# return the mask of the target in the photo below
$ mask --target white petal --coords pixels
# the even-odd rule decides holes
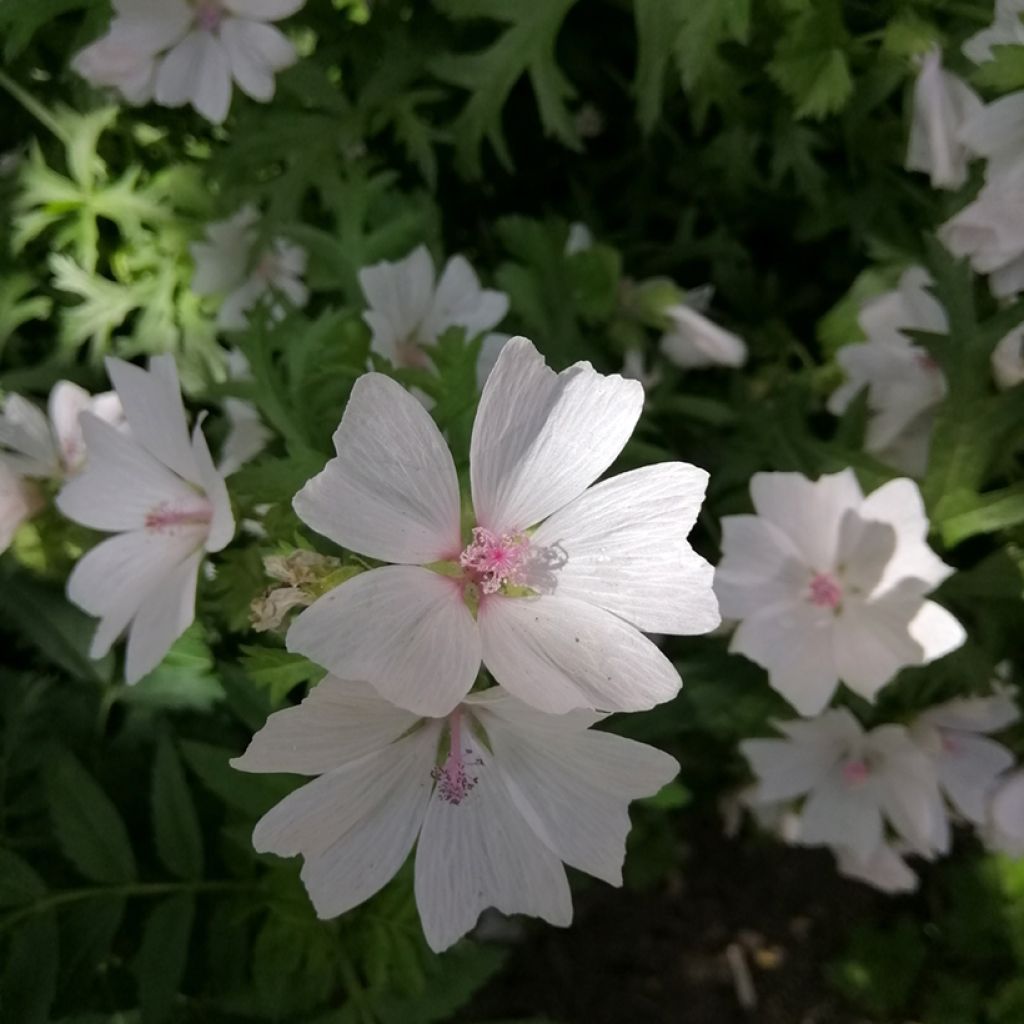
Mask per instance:
[[[131,4],[114,2],[117,16],[111,26],[112,34],[119,34],[135,48],[148,55],[153,55],[170,47],[185,35],[194,20],[194,8],[185,0],[132,0]]]
[[[595,604],[648,632],[679,634],[706,633],[721,623],[711,586],[714,569],[692,550],[686,539],[696,520],[704,495],[708,477],[705,471],[683,463],[665,463],[622,474],[594,486],[543,523],[530,540],[533,548],[550,548],[565,563],[555,572],[555,594]]]
[[[59,449],[62,463],[65,469],[73,469],[79,466],[84,457],[85,442],[78,419],[81,413],[90,409],[92,398],[86,390],[73,382],[62,380],[57,382],[51,390],[48,401],[48,410],[51,427]]]
[[[223,6],[239,17],[263,21],[275,21],[291,16],[303,7],[307,0],[223,0]]]
[[[945,656],[963,645],[967,638],[965,629],[954,616],[943,607],[932,601],[925,601],[909,626],[910,634],[923,651],[922,663],[926,664]]]
[[[33,485],[28,485],[0,459],[0,555],[7,549],[21,524],[32,515],[40,501]]]
[[[993,351],[991,358],[992,372],[997,385],[1001,389],[1009,389],[1024,383],[1024,328],[1017,327],[1002,338]]]
[[[287,635],[288,649],[303,654],[342,678],[365,680],[395,705],[428,716],[446,716],[470,689],[480,668],[480,637],[456,581],[415,566],[388,566],[358,575],[318,599],[295,620]]]
[[[724,516],[721,521],[722,537],[721,542],[722,558],[715,570],[714,589],[719,601],[722,615],[729,619],[741,619],[769,605],[798,593],[807,583],[807,570],[800,561],[801,556],[787,534],[766,519],[753,515]]]
[[[454,256],[446,264],[421,329],[423,340],[434,340],[452,325],[464,327],[468,336],[473,337],[496,326],[506,315],[508,308],[508,296],[501,292],[481,289],[477,274],[463,256]]]
[[[201,416],[193,431],[192,446],[202,488],[210,502],[212,510],[205,546],[207,552],[216,552],[222,550],[233,538],[235,531],[235,522],[224,477],[214,464],[206,441],[201,429]]]
[[[824,573],[834,569],[842,513],[850,509],[855,509],[862,503],[863,495],[852,470],[847,469],[839,473],[821,476],[817,481],[812,481],[798,473],[755,473],[751,480],[750,492],[757,513],[785,532],[811,568]]]
[[[1007,689],[998,689],[990,695],[960,698],[955,699],[929,709],[919,716],[918,720],[937,727],[965,732],[982,733],[998,732],[1019,720],[1020,712],[1012,692]]]
[[[788,800],[803,795],[818,784],[836,763],[839,753],[835,744],[824,738],[816,743],[798,743],[790,740],[770,739],[747,739],[739,744],[741,751],[748,761],[752,771],[759,780],[752,797],[755,802],[765,804]]]
[[[680,304],[669,308],[666,312],[672,323],[671,329],[662,336],[660,344],[661,351],[669,361],[682,368],[700,368],[718,365],[737,367],[744,365],[747,358],[747,347],[741,338],[716,324],[701,313],[686,304]]]
[[[474,927],[481,912],[491,906],[507,914],[525,913],[564,927],[572,918],[571,896],[561,861],[540,841],[518,811],[501,781],[488,752],[470,737],[466,748],[478,783],[458,805],[444,801],[435,789],[419,839],[415,868],[415,893],[426,940],[435,953],[443,951]]]
[[[300,705],[284,709],[271,714],[263,727],[253,737],[244,754],[231,760],[232,766],[242,771],[318,775],[391,745],[416,724],[418,716],[395,707],[383,699],[369,685],[328,676],[309,692]]]
[[[998,789],[992,800],[989,812],[990,832],[988,839],[990,845],[1015,857],[1024,856],[1024,772],[1018,771],[1008,778]]]
[[[895,849],[883,841],[874,853],[864,860],[846,848],[836,850],[838,868],[841,874],[870,885],[888,894],[911,892],[917,888],[918,878]]]
[[[653,794],[675,777],[679,768],[674,759],[654,748],[606,733],[559,727],[561,717],[533,712],[534,728],[524,727],[524,716],[519,716],[514,728],[500,717],[483,710],[478,715],[486,730],[494,755],[494,762],[519,811],[545,845],[563,861],[613,885],[620,885],[626,838],[630,829],[628,801]]]
[[[301,854],[306,858],[301,875],[319,917],[329,919],[357,906],[382,888],[402,866],[420,830],[432,786],[431,771],[437,746],[439,726],[429,725],[386,747],[350,762],[296,790],[265,815],[256,825],[252,841],[256,850],[286,856]]]
[[[498,534],[531,527],[581,494],[616,458],[632,432],[643,405],[643,388],[638,382],[596,373],[588,363],[579,363],[556,375],[526,338],[513,338],[505,345],[484,388],[472,434],[471,469],[473,500],[478,524]]]
[[[429,310],[434,288],[434,266],[426,246],[421,245],[403,259],[394,263],[385,261],[360,269],[359,282],[370,308],[364,318],[373,331],[371,346],[374,351],[394,361],[397,356],[397,345],[415,341],[419,329]]]
[[[238,287],[245,279],[250,255],[256,235],[255,227],[260,218],[259,210],[247,203],[228,219],[208,224],[205,229],[206,240],[190,244],[190,249],[195,265],[192,288],[199,296],[227,292]]]
[[[115,531],[143,529],[149,514],[161,504],[195,501],[196,491],[138,444],[134,436],[121,432],[89,413],[83,413],[79,419],[90,456],[84,470],[65,484],[56,498],[57,507],[69,519],[96,530]]]
[[[160,105],[175,107],[191,103],[197,111],[213,123],[220,124],[226,119],[231,97],[231,81],[227,55],[220,43],[209,31],[193,30],[167,54],[160,66],[156,76],[155,99]]]
[[[133,684],[154,669],[163,659],[173,644],[194,621],[197,575],[202,556],[200,550],[173,568],[143,600],[130,625],[126,652],[125,679],[128,684]]]
[[[201,487],[202,481],[191,444],[178,376],[173,357],[169,355],[151,357],[148,371],[113,357],[106,359],[107,371],[121,400],[132,438],[158,460],[191,483]]]
[[[419,564],[458,558],[461,549],[459,488],[454,464],[445,442],[432,419],[416,399],[390,378],[372,372],[358,379],[333,441],[338,455],[294,497],[295,512],[311,527],[347,549],[386,561]]]
[[[838,766],[832,773],[819,783],[807,798],[800,817],[800,841],[807,845],[825,845],[848,848],[858,859],[866,859],[877,849],[883,838],[883,824],[882,815],[870,786],[851,787],[843,783]]]
[[[220,25],[220,38],[234,79],[245,93],[257,101],[266,102],[273,97],[275,90],[274,72],[289,66],[296,60],[295,50],[279,30],[263,23],[240,18],[227,18]]]
[[[9,394],[4,399],[0,408],[0,448],[7,448],[11,451],[1,453],[3,459],[18,475],[43,478],[59,475],[61,467],[58,453],[49,423],[41,410],[31,402],[16,394]]]
[[[977,825],[985,824],[989,798],[994,789],[998,777],[1011,768],[1015,762],[1013,753],[1000,743],[985,737],[965,733],[943,732],[943,750],[938,760],[939,781],[953,806],[967,819]]]
[[[556,714],[580,707],[612,711],[646,710],[675,696],[681,684],[677,671],[653,643],[625,621],[593,605],[572,599],[553,596],[510,598],[495,596],[485,599],[479,610],[478,621],[485,665],[500,684],[517,697],[542,710]]]

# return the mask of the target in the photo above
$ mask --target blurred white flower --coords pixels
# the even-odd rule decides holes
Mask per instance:
[[[660,348],[665,357],[677,366],[686,369],[707,367],[717,365],[736,367],[742,366],[747,360],[747,347],[742,339],[716,324],[690,304],[680,303],[668,307],[663,311],[670,323],[668,330],[661,336]]]
[[[936,44],[923,56],[914,89],[913,115],[905,167],[929,174],[932,188],[958,189],[967,182],[969,151],[957,136],[965,120],[982,109],[982,102],[975,92],[959,77],[943,69],[941,50]]]
[[[463,256],[450,257],[436,282],[434,263],[426,246],[420,245],[403,259],[393,262],[383,261],[359,270],[359,281],[369,307],[362,316],[372,332],[371,349],[398,367],[423,368],[430,366],[424,347],[434,344],[447,328],[462,327],[470,338],[491,330],[504,318],[508,309],[508,298],[503,292],[481,288],[479,278]],[[492,342],[486,351],[492,355],[497,342]],[[487,358],[481,350],[481,364]],[[487,374],[478,367],[478,376]]]
[[[909,479],[892,480],[865,498],[851,469],[812,481],[798,473],[757,473],[749,484],[756,515],[726,516],[722,521],[722,556],[714,580],[723,618],[740,620],[729,646],[768,670],[770,684],[804,716],[816,715],[829,703],[840,681],[869,701],[905,666],[930,662],[961,646],[965,638],[963,627],[945,609],[924,597],[953,572],[927,546],[928,522],[917,485]]]
[[[904,893],[914,891],[918,885],[918,877],[906,863],[900,849],[901,845],[883,841],[868,857],[862,857],[848,849],[837,848],[835,852],[838,870],[842,875],[869,885],[888,894]]]
[[[661,371],[657,366],[647,370],[645,355],[642,349],[634,347],[628,349],[624,356],[621,374],[624,378],[639,381],[646,391],[654,387],[661,379]]]
[[[89,654],[102,658],[125,629],[129,632],[125,673],[127,683],[135,683],[159,663],[173,643],[193,621],[197,574],[205,552],[220,551],[234,535],[234,522],[223,478],[216,469],[198,423],[190,439],[174,359],[169,356],[152,357],[149,371],[110,357],[106,367],[125,411],[130,433],[120,432],[93,414],[82,414],[81,425],[90,455],[84,469],[64,486],[57,498],[58,509],[68,518],[90,528],[116,534],[88,551],[77,563],[67,583],[70,601],[100,620]]]
[[[221,448],[218,470],[225,477],[234,473],[242,466],[264,450],[273,436],[273,432],[264,424],[256,407],[250,402],[234,397],[224,398],[222,407],[228,422],[228,431]],[[240,349],[235,348],[228,351],[227,360],[228,379],[232,381],[245,381],[251,379],[251,370],[247,359]]]
[[[1016,857],[1024,857],[1024,771],[1017,771],[1003,780],[992,797],[988,812],[987,828],[984,833],[985,840],[990,849]]]
[[[915,718],[910,727],[910,735],[935,762],[940,786],[950,803],[963,818],[980,827],[985,821],[990,797],[998,778],[1014,764],[1014,755],[1004,746],[984,735],[1002,730],[1020,718],[1017,705],[1008,691],[1000,691],[990,696],[955,699],[927,710]]]
[[[835,357],[847,379],[829,398],[827,406],[832,415],[841,416],[860,392],[867,387],[868,422],[864,447],[882,460],[911,475],[920,475],[925,470],[936,409],[948,392],[944,374],[926,349],[913,343],[903,332],[911,329],[943,334],[949,327],[945,310],[927,288],[931,278],[923,268],[915,266],[903,272],[897,288],[864,303],[857,320],[868,341],[848,344],[841,347]]]
[[[569,225],[569,229],[564,251],[565,255],[570,256],[590,249],[594,244],[594,237],[588,226],[581,222],[574,222]]]
[[[189,104],[210,121],[218,125],[225,120],[232,100],[232,81],[255,101],[268,102],[275,93],[275,73],[293,64],[297,54],[288,39],[269,23],[292,15],[304,5],[305,0],[114,0],[115,15],[105,35],[76,55],[71,67],[94,85],[117,88],[127,101],[138,104],[154,99],[162,106],[175,107]]]
[[[1024,323],[1011,331],[997,344],[992,354],[991,363],[994,380],[1000,389],[1009,389],[1024,383]]]
[[[962,44],[962,53],[977,65],[993,59],[992,47],[996,45],[1024,44],[1024,22],[1020,19],[1024,11],[1024,0],[996,0],[993,24],[974,34]]]
[[[198,295],[223,295],[216,324],[224,330],[243,330],[249,325],[248,315],[264,296],[280,291],[294,307],[301,308],[308,302],[309,292],[302,279],[307,263],[307,255],[304,249],[283,239],[275,239],[259,253],[254,252],[260,215],[254,207],[246,205],[229,219],[206,225],[206,241],[192,243],[190,249],[195,265],[191,289]],[[274,319],[282,319],[286,312],[279,304],[269,310]]]
[[[42,500],[35,486],[18,475],[4,462],[0,459],[0,554],[7,550],[20,526],[33,515],[42,506]]]
[[[710,567],[686,542],[701,506],[707,473],[683,462],[650,466],[591,485],[612,464],[633,431],[643,405],[643,391],[638,383],[596,373],[586,362],[556,374],[526,338],[507,341],[484,388],[472,434],[470,470],[474,516],[472,533],[462,534],[459,483],[454,463],[439,429],[418,401],[392,379],[372,372],[358,379],[333,442],[338,455],[295,496],[294,508],[308,526],[351,551],[394,564],[364,572],[327,593],[298,617],[288,632],[288,646],[342,677],[367,680],[387,699],[416,713],[439,716],[449,713],[471,688],[483,661],[497,681],[522,700],[557,714],[579,707],[632,711],[672,698],[681,685],[675,667],[641,631],[677,634],[705,633],[719,623]]]
[[[675,776],[679,765],[662,751],[611,734],[589,730],[603,716],[577,711],[554,717],[532,710],[499,688],[473,694],[442,719],[422,719],[387,703],[369,687],[328,676],[296,707],[274,713],[233,766],[241,770],[319,776],[284,799],[257,823],[252,840],[257,851],[306,858],[300,874],[320,918],[332,918],[358,905],[380,890],[402,866],[415,844],[415,896],[426,940],[439,953],[471,930],[486,907],[541,917],[554,925],[568,925],[572,917],[571,897],[562,861],[614,885],[620,885],[630,800],[654,794]]]
[[[829,846],[848,855],[847,864],[867,868],[873,858],[886,856],[879,851],[886,838],[886,824],[913,850],[927,856],[948,849],[949,830],[932,760],[911,740],[903,726],[885,724],[866,733],[847,709],[832,709],[812,720],[773,723],[784,739],[749,739],[739,745],[758,781],[752,801],[767,803],[804,798],[799,814],[799,844]]]

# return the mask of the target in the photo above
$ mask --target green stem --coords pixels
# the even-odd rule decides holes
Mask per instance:
[[[0,71],[0,85],[30,114],[57,137],[66,147],[71,142],[63,127],[43,105],[26,90],[2,71]]]

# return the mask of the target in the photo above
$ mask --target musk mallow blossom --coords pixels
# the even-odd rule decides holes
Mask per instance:
[[[306,0],[114,0],[115,15],[105,35],[77,54],[72,63],[74,70],[94,85],[116,88],[130,103],[141,104],[154,99],[161,106],[176,107],[191,104],[198,113],[217,125],[225,120],[231,103],[233,83],[254,100],[267,103],[275,94],[275,74],[295,63],[296,53],[288,39],[271,23],[296,13]]]
[[[942,68],[942,50],[936,45],[923,55],[913,92],[913,112],[905,167],[929,174],[932,188],[958,189],[967,181],[970,152],[958,136],[961,128],[968,118],[980,111],[983,105],[976,93],[958,76]]]
[[[250,313],[264,297],[280,291],[293,306],[300,308],[308,302],[309,292],[303,280],[308,257],[304,249],[282,238],[274,239],[257,251],[259,212],[255,207],[246,204],[230,218],[207,225],[203,241],[193,243],[190,248],[195,266],[191,287],[197,295],[218,295],[222,297],[216,324],[223,330],[241,330],[248,326]],[[279,305],[270,310],[275,320],[283,317],[284,311]]]
[[[929,709],[919,715],[910,726],[910,735],[934,761],[940,788],[952,807],[966,820],[977,826],[985,824],[990,799],[999,778],[1014,765],[1015,757],[1011,751],[988,735],[1005,729],[1019,718],[1019,710],[1008,690],[1000,690],[990,696],[958,698]]]
[[[993,23],[968,38],[962,45],[962,53],[977,65],[993,59],[992,46],[1024,44],[1024,23],[1021,18],[1024,13],[1024,0],[996,0]]]
[[[509,309],[506,293],[481,287],[478,276],[465,258],[458,255],[449,258],[437,280],[433,260],[426,246],[420,245],[401,260],[380,262],[360,269],[359,282],[368,305],[363,317],[372,334],[371,350],[398,367],[422,369],[430,365],[424,346],[432,345],[450,327],[462,327],[470,338],[491,331],[504,317]]]
[[[725,517],[722,521],[722,557],[714,579],[723,617],[739,621],[729,647],[768,670],[770,684],[804,716],[815,716],[829,703],[840,681],[869,701],[905,666],[927,663],[961,646],[966,633],[953,615],[925,596],[953,572],[927,545],[928,522],[917,485],[907,478],[891,481],[865,497],[851,469],[812,481],[798,473],[756,473],[749,484],[756,514]]]
[[[949,848],[949,825],[939,793],[934,763],[901,726],[888,723],[866,732],[848,709],[827,710],[817,718],[773,723],[783,738],[743,740],[739,745],[758,782],[749,800],[755,803],[801,800],[796,841],[805,845],[826,845],[845,855],[847,865],[867,867],[887,840],[887,829],[915,852],[928,856]]]
[[[936,409],[946,395],[947,384],[942,370],[924,347],[914,343],[904,332],[912,329],[944,334],[949,325],[945,310],[928,289],[931,279],[923,267],[914,266],[903,272],[896,288],[867,301],[858,313],[858,323],[867,340],[841,346],[835,358],[847,379],[829,398],[827,408],[836,416],[842,415],[857,395],[866,388],[869,415],[865,440],[865,449],[904,472],[918,475],[925,470]]]
[[[423,718],[385,702],[368,686],[328,676],[297,706],[272,714],[233,767],[252,772],[285,772],[317,777],[285,798],[256,824],[252,840],[257,851],[304,857],[301,875],[319,917],[332,918],[364,902],[392,879],[416,843],[414,892],[424,932],[430,947],[440,953],[471,929],[485,908],[540,917],[555,925],[569,925],[573,909],[563,863],[620,886],[630,800],[654,794],[675,776],[679,766],[668,754],[639,743],[589,728],[603,716],[579,710],[555,717],[535,711],[498,687],[470,695],[441,718]]]
[[[65,484],[57,498],[57,506],[66,517],[90,528],[115,534],[92,548],[77,563],[68,580],[67,593],[71,602],[100,619],[89,654],[101,658],[127,628],[128,634],[125,681],[135,683],[159,663],[173,643],[193,621],[197,574],[205,553],[221,550],[234,535],[234,520],[223,478],[216,468],[198,423],[190,438],[173,357],[152,357],[148,371],[111,357],[105,363],[124,410],[130,432],[121,432],[88,412],[80,420],[89,455],[84,470]]]
[[[473,512],[471,529],[463,534],[458,477],[452,457],[434,421],[418,401],[390,378],[373,372],[358,379],[334,439],[337,455],[294,498],[296,513],[313,529],[351,551],[392,564],[362,573],[327,593],[295,620],[287,636],[288,646],[341,677],[366,680],[391,702],[420,714],[447,715],[472,687],[482,661],[498,683],[526,702],[554,714],[585,706],[610,711],[648,708],[673,697],[681,685],[674,666],[642,632],[688,634],[707,632],[720,622],[711,586],[713,571],[685,540],[698,515],[707,480],[705,471],[680,462],[649,466],[592,485],[616,458],[636,425],[644,398],[640,383],[598,373],[584,361],[556,375],[525,337],[507,341],[484,388],[472,433],[469,474]]]

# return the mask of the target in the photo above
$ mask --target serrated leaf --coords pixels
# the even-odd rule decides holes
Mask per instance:
[[[681,76],[689,90],[702,79],[717,59],[718,46],[727,41],[748,42],[751,24],[751,0],[689,0],[677,5],[680,24],[675,43],[676,58]]]
[[[224,697],[223,687],[212,671],[214,663],[201,626],[195,623],[174,643],[165,657],[155,669],[134,685],[118,688],[116,695],[119,702],[135,706],[162,709],[183,709],[206,710]]]
[[[253,682],[269,691],[270,703],[277,708],[291,690],[303,683],[314,684],[325,676],[325,670],[300,655],[293,654],[281,648],[266,647],[253,645],[242,645],[242,665],[246,673]]]
[[[12,937],[0,981],[0,1012],[4,1021],[19,1024],[46,1024],[55,993],[59,952],[57,924],[54,915],[50,913],[31,917],[15,931]]]
[[[992,58],[986,61],[976,68],[971,76],[974,84],[1003,93],[1013,92],[1024,88],[1024,47],[1018,44],[1001,45],[997,44],[991,47]]]
[[[136,876],[135,860],[123,820],[114,805],[92,777],[71,753],[58,750],[44,770],[46,795],[55,834],[63,853],[85,877],[97,882],[114,884],[132,881]]]
[[[35,902],[47,893],[47,888],[40,876],[20,857],[11,850],[0,848],[0,907],[22,905]]]
[[[672,0],[635,0],[634,13],[637,36],[637,67],[634,85],[637,101],[637,115],[643,131],[650,132],[661,112],[667,72],[679,26],[681,6]]]
[[[179,990],[187,963],[189,943],[194,915],[194,898],[189,895],[178,895],[159,903],[150,913],[144,929],[141,945],[133,966],[138,982],[142,1024],[159,1024],[168,1019],[174,1009],[174,997]]]
[[[198,818],[182,765],[173,743],[167,736],[162,736],[158,744],[154,764],[151,798],[156,847],[161,860],[172,873],[183,879],[200,879],[203,872],[203,858],[202,837]]]

